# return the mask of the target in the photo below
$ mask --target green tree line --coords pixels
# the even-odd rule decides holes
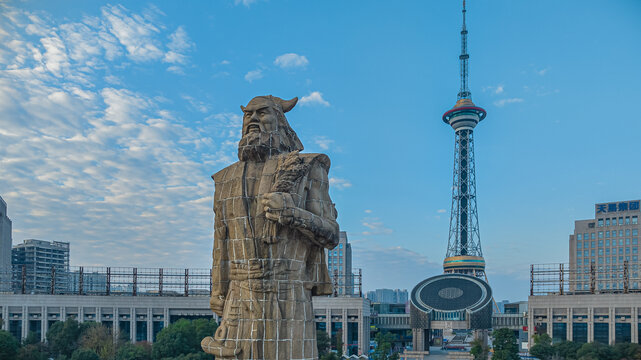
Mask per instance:
[[[22,343],[7,331],[0,330],[0,359],[6,360],[124,360],[212,360],[213,356],[203,352],[200,346],[202,338],[213,335],[217,328],[217,323],[212,319],[199,319],[191,321],[185,319],[181,319],[161,330],[158,334],[154,343],[143,342],[133,343],[121,337],[114,338],[112,331],[104,325],[94,322],[79,323],[75,320],[69,319],[64,322],[57,322],[52,324],[46,335],[47,342],[40,342],[40,337],[31,332]]]

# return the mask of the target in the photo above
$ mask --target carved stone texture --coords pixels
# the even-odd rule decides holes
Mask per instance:
[[[334,248],[339,240],[339,227],[336,221],[337,213],[328,193],[329,187],[328,175],[330,159],[324,154],[300,154],[303,146],[284,115],[296,105],[297,98],[287,101],[271,96],[260,96],[252,99],[246,107],[241,106],[243,113],[242,137],[238,149],[239,161],[212,175],[215,182],[214,205],[215,220],[212,277],[213,286],[210,301],[211,309],[223,319],[215,334],[202,340],[202,349],[218,359],[317,359],[316,335],[311,296],[331,294],[331,281],[328,272],[323,248]]]

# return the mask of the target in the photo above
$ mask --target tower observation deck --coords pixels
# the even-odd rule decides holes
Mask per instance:
[[[466,13],[465,0],[463,0],[462,16],[463,20],[461,35],[460,76],[461,82],[456,104],[442,116],[442,120],[453,128],[455,132],[455,159],[454,163],[451,212],[447,253],[443,264],[445,273],[461,273],[481,277],[485,277],[485,261],[482,254],[480,239],[477,208],[473,131],[477,124],[486,117],[486,111],[472,102],[471,93],[468,86],[469,62],[469,55],[467,51],[467,32],[465,19]]]

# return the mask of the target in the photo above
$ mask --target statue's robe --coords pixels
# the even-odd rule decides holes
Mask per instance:
[[[314,226],[303,229],[292,225],[281,225],[266,219],[260,201],[263,194],[273,192],[279,157],[288,155],[283,153],[264,162],[237,162],[212,176],[215,182],[214,206],[215,220],[211,299],[212,309],[222,317],[222,321],[214,337],[203,340],[203,349],[221,359],[317,359],[316,335],[311,296],[331,294],[332,288],[323,248],[334,248],[338,241],[338,233],[320,237]],[[305,215],[315,217],[309,224],[321,221],[335,224],[336,210],[328,195],[329,184],[328,180],[329,158],[321,154],[298,154],[309,168],[291,192],[296,208],[315,210]]]

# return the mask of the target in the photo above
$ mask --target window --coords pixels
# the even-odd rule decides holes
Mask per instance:
[[[632,224],[636,224],[634,225],[638,224],[638,217],[636,216],[632,216]]]
[[[604,237],[604,233],[603,231],[599,231],[598,234],[598,238],[601,239]]]
[[[630,245],[630,239],[628,238],[626,238],[626,245]]]
[[[582,248],[582,244],[583,243],[579,242],[577,244],[577,249],[581,249]]]
[[[634,255],[633,257],[632,255],[632,260],[634,261],[638,261],[638,256]]]
[[[606,248],[605,250],[605,254],[608,255],[610,255],[610,248]]]
[[[598,253],[599,255],[603,255],[603,249],[598,249]]]
[[[342,249],[343,248],[343,244],[341,244],[343,243],[339,244],[339,249]]]
[[[619,217],[618,220],[618,225],[623,225],[623,217]]]
[[[630,254],[630,248],[628,247],[626,247],[625,252],[625,254]]]
[[[588,250],[585,250],[584,252],[584,256],[587,256],[585,257],[589,256],[589,254]]]
[[[623,230],[619,230],[619,234],[618,232],[619,236],[619,237],[623,237]]]
[[[599,257],[598,262],[599,264],[603,264],[603,258],[601,257]]]
[[[610,237],[610,231],[606,231],[605,233],[605,237],[607,238]]]
[[[605,225],[608,226],[610,226],[610,220],[608,217],[605,221]]]
[[[581,251],[577,251],[577,257],[581,257],[582,256],[582,252]]]
[[[339,259],[339,264],[342,264],[344,262],[342,260],[344,259],[340,258]]]
[[[638,252],[638,248],[637,247],[633,247],[632,249],[632,253],[635,254],[639,253]]]
[[[605,246],[610,246],[610,240],[606,240],[606,242]]]
[[[618,252],[621,256],[623,253],[623,249],[621,246],[618,250]]]
[[[591,233],[590,235],[590,239],[594,240],[596,237],[595,236],[596,234],[595,233]]]
[[[619,239],[619,245],[622,246],[623,244],[623,239]]]
[[[608,257],[605,258],[606,264],[609,264],[610,262],[610,258]]]
[[[577,239],[578,241],[582,240],[582,234],[578,233],[580,234],[577,234]]]
[[[616,258],[614,255],[612,258],[612,262],[614,265],[617,261],[616,262]]]
[[[591,248],[595,248],[595,241],[591,241]]]
[[[626,236],[630,236],[630,229],[626,229],[625,232]]]
[[[630,217],[628,216],[626,217],[625,218],[625,224],[628,225],[630,224]]]
[[[583,236],[583,240],[587,240],[589,239],[589,235],[588,233],[584,233]]]
[[[598,246],[601,247],[603,246],[603,240],[599,240],[598,242]]]
[[[595,256],[595,250],[591,250],[591,254],[590,252],[591,256]]]
[[[604,225],[604,219],[598,219],[598,227],[603,227]]]
[[[632,231],[632,235],[634,236],[638,236],[638,229],[633,229]]]
[[[632,243],[633,245],[637,245],[638,243],[638,238],[632,238]]]

